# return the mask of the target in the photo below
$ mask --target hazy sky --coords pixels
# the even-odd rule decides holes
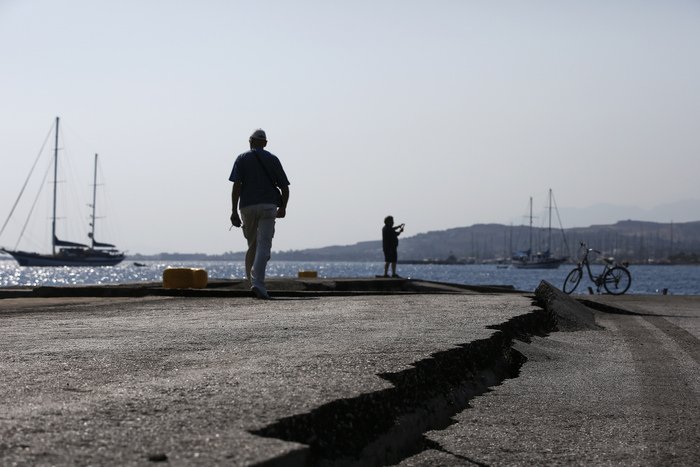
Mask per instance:
[[[93,153],[100,153],[105,199],[99,207],[98,240],[115,241],[130,253],[242,251],[246,245],[239,230],[229,231],[230,189],[228,178],[235,156],[247,149],[248,135],[259,126],[268,132],[269,150],[281,158],[292,184],[288,218],[277,223],[275,251],[379,239],[383,218],[389,214],[408,225],[406,235],[479,223],[523,223],[531,195],[537,212],[546,205],[547,188],[553,188],[559,207],[584,208],[599,203],[644,208],[700,197],[700,4],[697,0],[485,1],[198,1],[0,0],[0,225],[4,221],[56,115],[62,118],[66,154],[81,180],[74,189],[89,202]],[[42,225],[23,249],[47,248],[47,211],[35,208]],[[13,247],[28,206],[0,238],[1,246]],[[87,231],[87,206],[81,219],[60,221],[62,236],[71,236],[67,224]],[[688,212],[679,221],[700,219],[700,213]],[[576,219],[562,219],[566,227],[578,224]],[[36,168],[40,179],[48,162]]]

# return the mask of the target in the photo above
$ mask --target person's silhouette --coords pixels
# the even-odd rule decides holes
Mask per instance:
[[[395,227],[394,226],[394,220],[392,216],[387,216],[384,220],[384,226],[382,230],[382,240],[383,250],[385,258],[384,277],[389,277],[388,274],[389,266],[391,265],[392,277],[399,277],[396,272],[397,262],[397,249],[399,241],[398,237],[404,230],[405,224],[401,224]]]

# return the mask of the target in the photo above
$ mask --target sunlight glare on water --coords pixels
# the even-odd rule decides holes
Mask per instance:
[[[128,262],[112,267],[61,267],[57,268],[41,267],[20,267],[12,260],[0,260],[0,287],[93,285],[161,282],[163,270],[168,267],[189,267],[206,269],[210,279],[242,279],[246,275],[242,261],[165,262],[159,261],[145,261],[141,267]],[[520,290],[532,292],[543,279],[560,288],[572,265],[565,265],[555,270],[522,270],[511,268],[499,268],[494,265],[405,265],[399,264],[397,272],[403,277],[469,285],[511,285]],[[629,267],[632,275],[632,285],[628,293],[645,294],[657,294],[666,289],[672,294],[685,295],[700,294],[700,266],[643,266],[633,265]],[[296,277],[299,270],[316,270],[321,278],[371,278],[383,273],[383,262],[304,262],[272,261],[268,264],[267,277]],[[587,287],[594,286],[585,275],[575,293],[587,293]]]

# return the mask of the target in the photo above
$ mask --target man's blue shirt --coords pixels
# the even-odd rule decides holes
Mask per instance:
[[[279,193],[275,187],[285,187],[290,185],[285,172],[278,158],[264,149],[253,149],[238,156],[234,164],[229,180],[233,182],[241,182],[240,208],[258,204],[277,204],[279,200]],[[261,163],[265,165],[266,172]],[[256,156],[256,151],[260,160]]]

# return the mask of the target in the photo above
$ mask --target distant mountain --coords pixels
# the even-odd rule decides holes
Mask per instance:
[[[543,251],[549,248],[553,254],[576,257],[580,242],[585,241],[589,246],[629,261],[660,261],[678,253],[700,254],[700,221],[680,223],[663,223],[627,220],[607,225],[594,225],[561,230],[553,230],[550,245],[548,231],[544,228],[533,228],[531,232],[527,226],[508,226],[500,224],[482,224],[439,231],[428,232],[400,239],[399,260],[443,260],[450,257],[469,262],[480,262],[512,257],[512,252],[529,250],[531,241],[533,251]],[[320,261],[379,261],[383,259],[381,239],[342,246],[330,246],[322,248],[276,252],[273,257],[277,260]]]
[[[673,257],[680,261],[697,262],[700,257],[700,221],[663,223],[640,220],[627,220],[613,223],[570,228],[564,230],[552,229],[551,246],[547,229],[534,227],[531,232],[527,226],[509,226],[501,224],[480,224],[418,234],[410,237],[400,237],[399,260],[421,260],[441,261],[450,258],[466,262],[484,262],[509,259],[515,251],[529,250],[531,241],[533,251],[543,251],[549,248],[555,256],[577,257],[580,242],[585,242],[591,247],[630,262],[665,261]],[[346,245],[339,245],[300,250],[278,251],[273,254],[274,260],[307,261],[383,261],[381,239]],[[162,253],[158,255],[129,255],[130,261],[151,260],[177,261],[194,260],[215,260],[238,261],[244,259],[245,252],[229,252],[219,255],[172,253]]]

